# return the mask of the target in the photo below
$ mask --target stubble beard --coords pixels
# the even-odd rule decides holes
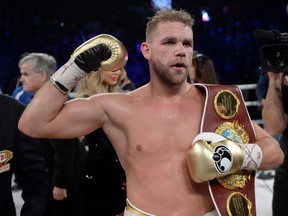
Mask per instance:
[[[163,82],[172,86],[175,86],[187,81],[188,73],[188,69],[187,67],[184,71],[182,70],[177,72],[169,70],[169,68],[165,68],[160,62],[156,62],[152,60],[152,67],[155,73]]]

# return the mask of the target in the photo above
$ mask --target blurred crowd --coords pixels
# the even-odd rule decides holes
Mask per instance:
[[[68,59],[72,50],[86,40],[101,33],[107,33],[115,36],[123,42],[129,53],[129,60],[127,64],[127,73],[137,87],[141,86],[149,80],[148,67],[139,50],[140,43],[144,40],[146,17],[154,13],[150,1],[96,1],[86,1],[80,5],[72,2],[51,0],[38,2],[33,0],[29,5],[22,1],[0,2],[0,26],[2,30],[0,34],[0,83],[3,93],[7,91],[9,81],[18,74],[17,63],[19,56],[24,52],[44,52],[53,55],[61,65]],[[259,76],[259,49],[265,42],[253,39],[253,33],[254,29],[277,29],[281,32],[288,32],[286,2],[278,0],[273,2],[253,1],[213,1],[209,0],[203,1],[190,1],[186,0],[180,1],[172,1],[172,7],[185,9],[195,16],[196,23],[194,27],[195,37],[195,49],[210,56],[214,61],[220,84],[233,84],[256,83]],[[201,10],[206,10],[210,16],[210,22],[202,22],[201,15]]]

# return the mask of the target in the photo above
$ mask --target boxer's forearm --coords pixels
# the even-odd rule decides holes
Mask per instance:
[[[286,124],[284,124],[284,119],[285,115],[281,99],[281,93],[277,91],[271,87],[270,86],[268,91],[264,106],[263,107],[262,115],[264,122],[264,126],[267,131],[270,135],[275,136],[281,134],[286,127]]]
[[[266,130],[270,135],[274,136],[278,135],[282,133],[286,127],[285,118],[286,118],[282,102],[281,87],[280,89],[281,83],[280,74],[276,74],[268,72],[269,78],[269,85],[265,101],[262,112],[262,117],[264,121],[264,126]]]

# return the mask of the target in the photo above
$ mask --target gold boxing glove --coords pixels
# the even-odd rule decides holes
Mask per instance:
[[[51,81],[61,92],[66,93],[70,92],[76,85],[80,79],[81,79],[88,73],[101,69],[111,71],[119,70],[125,65],[128,59],[127,51],[123,44],[119,40],[112,36],[107,34],[102,34],[92,38],[81,45],[73,52],[68,62],[64,65],[51,76]]]
[[[187,155],[187,163],[190,174],[192,178],[195,182],[199,183],[210,180],[227,175],[232,174],[241,169],[251,170],[255,170],[259,167],[262,160],[262,152],[260,147],[256,144],[240,144],[230,140],[228,140],[224,137],[215,133],[208,132],[199,134],[194,140],[192,147],[188,150]]]

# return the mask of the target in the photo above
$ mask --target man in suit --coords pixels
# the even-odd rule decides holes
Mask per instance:
[[[12,97],[0,94],[0,170],[0,214],[7,216],[16,216],[16,212],[11,189],[11,183],[13,172],[15,172],[17,179],[17,181],[22,189],[22,197],[24,201],[24,204],[21,210],[21,216],[38,216],[43,215],[47,198],[47,170],[39,143],[39,140],[27,136],[19,131],[17,125],[20,117],[25,108],[25,105],[12,98]]]
[[[81,210],[79,196],[79,182],[78,182],[84,156],[84,145],[80,144],[79,139],[40,139],[40,145],[43,152],[48,171],[48,184],[49,189],[47,203],[44,216],[60,216],[64,215],[77,216],[81,216]],[[25,92],[28,92],[34,96],[50,78],[57,68],[57,60],[52,56],[45,53],[29,53],[19,60],[18,66],[21,74],[20,81]]]

